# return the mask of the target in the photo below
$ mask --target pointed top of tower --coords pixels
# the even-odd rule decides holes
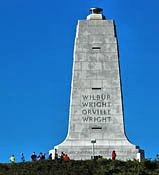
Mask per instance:
[[[91,14],[87,16],[87,20],[104,20],[105,18],[106,17],[102,14],[100,13],[104,10],[101,8],[96,8],[98,7],[94,8],[90,8],[90,10]]]

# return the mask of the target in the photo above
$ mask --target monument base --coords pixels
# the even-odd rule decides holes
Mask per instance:
[[[126,161],[127,160],[133,160],[135,159],[141,161],[144,157],[144,151],[142,150],[137,146],[132,144],[126,139],[127,140],[113,140],[103,141],[97,140],[97,142],[92,144],[90,140],[81,141],[77,140],[66,140],[61,144],[57,146],[56,145],[52,151],[51,149],[49,153],[52,153],[54,159],[55,152],[55,148],[58,155],[60,157],[62,151],[70,157],[70,159],[77,160],[89,160],[94,156],[102,156],[102,157],[107,159],[111,159],[112,150],[113,151],[115,151],[117,155],[117,159]]]

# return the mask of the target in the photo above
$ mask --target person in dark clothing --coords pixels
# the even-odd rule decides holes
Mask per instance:
[[[50,153],[49,158],[49,160],[52,160],[52,153]]]
[[[37,157],[39,161],[40,159],[41,161],[43,154],[42,156],[42,152],[39,153],[41,154]]]
[[[55,158],[57,161],[58,157],[57,148],[56,150],[55,148]]]
[[[44,152],[41,158],[41,160],[45,160],[45,154]]]
[[[64,152],[61,152],[61,157],[59,158],[63,159],[65,155]]]
[[[116,154],[114,150],[112,153],[112,160],[115,160],[116,158]]]
[[[34,151],[31,157],[32,161],[36,161],[37,159],[37,155],[36,157],[35,153]]]
[[[156,159],[159,160],[159,154],[156,154]]]

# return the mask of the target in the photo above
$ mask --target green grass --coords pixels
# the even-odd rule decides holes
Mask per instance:
[[[125,161],[127,162],[117,160],[113,161],[111,160],[101,159],[99,160],[75,161],[76,160],[43,160],[32,162],[19,163],[5,164],[0,164],[0,175],[159,175],[159,162],[157,161],[146,160],[146,159],[139,163],[139,162],[135,160],[133,161]]]

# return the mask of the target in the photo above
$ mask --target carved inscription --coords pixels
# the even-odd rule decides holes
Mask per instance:
[[[88,154],[88,155],[92,154],[92,151],[70,151],[68,152],[69,156],[71,154]]]
[[[106,123],[111,122],[111,98],[110,94],[106,94],[103,93],[99,94],[82,94],[81,99],[81,108],[82,120],[83,122],[102,123]]]
[[[68,153],[69,155],[74,154],[83,154],[88,155],[92,154],[92,151],[86,150],[88,151],[69,151]],[[118,155],[123,154],[129,154],[127,155],[132,154],[134,154],[138,151],[134,150],[136,151],[131,150],[119,151],[121,150],[117,151],[117,153]],[[96,150],[96,154],[99,155],[104,155],[108,156],[109,154],[111,157],[112,151],[107,150],[109,151],[102,151]]]

